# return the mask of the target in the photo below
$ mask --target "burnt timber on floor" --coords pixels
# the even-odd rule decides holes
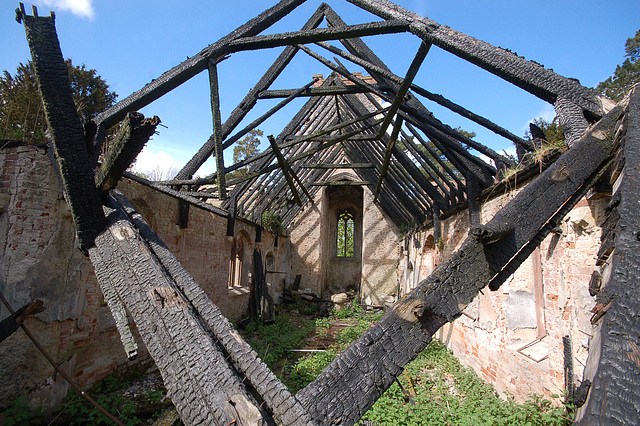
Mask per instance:
[[[129,357],[138,353],[125,316],[129,310],[141,336],[161,372],[171,397],[185,424],[355,424],[427,344],[442,325],[457,318],[484,286],[496,290],[541,242],[618,157],[612,178],[617,222],[612,224],[611,247],[604,254],[612,271],[599,293],[600,302],[611,306],[600,319],[599,339],[592,346],[586,375],[593,382],[577,418],[582,424],[637,421],[640,403],[636,379],[640,370],[639,330],[637,326],[638,246],[638,150],[640,146],[640,88],[612,109],[594,91],[524,58],[470,37],[383,0],[348,0],[383,18],[383,22],[348,26],[326,3],[321,5],[300,31],[266,36],[261,33],[305,1],[284,0],[96,117],[93,147],[87,151],[85,131],[74,107],[55,29],[54,17],[27,16],[22,7],[17,12],[25,27],[46,111],[57,166],[82,249],[90,256]],[[231,227],[236,215],[258,221],[264,211],[277,212],[286,227],[326,186],[349,185],[367,186],[376,193],[376,203],[398,227],[411,223],[426,226],[467,205],[473,227],[461,248],[329,365],[314,382],[293,396],[241,337],[126,198],[113,187],[160,122],[156,117],[148,121],[133,113],[204,70],[209,70],[214,134],[178,175],[162,190],[222,200]],[[531,146],[490,121],[411,83],[432,44],[479,66],[556,106],[560,121],[574,140],[573,146],[484,225],[479,222],[478,201],[511,160],[440,122],[411,91],[472,119],[528,150]],[[309,99],[264,152],[244,161],[248,173],[240,179],[226,179],[234,166],[224,167],[222,152],[281,108],[274,108],[231,137],[232,133],[259,99],[285,96],[282,106],[298,96]],[[217,63],[231,52],[286,45],[283,52],[225,122],[220,115]],[[401,32],[410,32],[421,38],[421,47],[404,79],[396,76],[359,37],[365,35]],[[328,77],[297,89],[273,90],[268,89],[301,49],[333,71]],[[94,160],[108,128],[124,120],[123,131],[107,154],[98,174],[93,173]],[[303,44],[314,43],[366,68],[371,78],[350,72],[339,60],[330,61]],[[216,176],[192,180],[194,173],[213,153],[217,159]],[[331,181],[333,171],[349,168],[358,180]],[[327,46],[326,40],[340,41],[346,53]],[[217,193],[199,191],[202,185],[217,183]],[[488,156],[496,166],[480,158],[467,148]],[[318,28],[325,19],[329,28]]]

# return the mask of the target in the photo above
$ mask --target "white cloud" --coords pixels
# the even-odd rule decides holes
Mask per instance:
[[[149,148],[145,147],[138,156],[133,167],[133,172],[143,174],[151,180],[167,180],[173,178],[182,166],[180,163],[175,161],[171,155],[163,151],[159,151],[154,154]]]
[[[93,0],[39,0],[34,2],[42,6],[51,7],[55,11],[69,11],[78,16],[87,18],[91,20],[94,16],[94,11],[92,3]]]

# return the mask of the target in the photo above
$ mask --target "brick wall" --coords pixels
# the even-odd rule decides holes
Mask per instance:
[[[275,299],[282,290],[282,278],[288,278],[289,265],[288,260],[288,240],[280,239],[278,247],[274,247],[274,237],[267,231],[262,231],[262,242],[256,244],[256,226],[239,219],[235,222],[234,237],[226,237],[227,227],[227,218],[207,205],[189,204],[187,228],[181,227],[179,223],[179,199],[168,193],[159,191],[147,185],[131,179],[123,179],[118,186],[177,258],[211,299],[231,321],[238,321],[246,314],[249,300],[250,277],[253,271],[252,263],[254,249],[261,250],[264,265],[267,254],[273,256],[275,270],[287,272],[276,276],[272,275],[267,277],[271,294]],[[230,263],[232,259],[233,238],[237,239],[242,235],[244,252],[243,261],[244,272],[238,286],[229,286]]]
[[[2,250],[0,254],[0,289],[15,310],[36,298],[43,300],[46,310],[35,317],[27,318],[26,325],[57,362],[64,366],[78,384],[85,387],[102,378],[117,366],[131,365],[125,355],[109,309],[105,305],[90,262],[77,250],[73,222],[48,156],[43,148],[26,146],[0,150],[0,167],[2,174],[0,185],[0,237]],[[53,405],[59,402],[66,392],[67,385],[28,339],[21,329],[0,344],[0,408],[19,396],[27,394],[38,404]],[[0,315],[3,319],[10,313],[2,306]],[[138,362],[146,358],[142,344]]]
[[[64,366],[78,384],[86,388],[107,375],[117,367],[126,367],[149,359],[132,323],[140,354],[134,363],[127,360],[111,313],[105,304],[90,261],[78,251],[73,222],[45,149],[32,146],[0,149],[0,168],[3,172],[0,184],[0,289],[15,309],[37,298],[44,300],[46,311],[26,320],[26,324],[58,363]],[[237,220],[234,233],[246,235],[246,278],[238,287],[228,288],[232,238],[226,238],[227,218],[203,206],[190,204],[187,228],[179,226],[177,198],[130,179],[124,179],[119,186],[196,280],[230,320],[238,321],[246,312],[249,295],[248,275],[252,270],[253,249],[258,248],[265,257],[269,255],[272,270],[288,274],[268,274],[267,281],[273,297],[282,291],[282,279],[289,279],[290,255],[288,240],[280,238],[279,247],[274,247],[274,237],[268,232],[262,232],[262,242],[257,243],[255,225]],[[27,395],[36,404],[53,406],[63,398],[68,386],[55,372],[22,331],[18,331],[0,344],[0,410],[18,396]],[[2,319],[9,314],[3,306],[0,311]]]
[[[589,295],[588,284],[595,265],[596,255],[599,248],[600,229],[597,225],[608,199],[595,196],[582,200],[563,221],[561,229],[547,237],[542,243],[540,249],[532,254],[498,291],[492,292],[487,288],[465,309],[462,317],[444,327],[437,333],[463,364],[472,368],[485,380],[493,385],[500,394],[508,393],[523,402],[532,393],[545,395],[560,394],[564,389],[564,373],[563,336],[570,336],[573,348],[574,384],[581,378],[591,332],[590,311],[595,304],[594,298]],[[469,229],[468,212],[464,211],[442,221],[442,242],[434,241],[432,230],[415,234],[419,247],[409,244],[409,250],[404,252],[400,262],[399,275],[408,278],[402,289],[407,293],[434,270],[435,266],[454,252],[466,238]],[[482,222],[485,223],[517,194],[518,188],[482,204]],[[543,293],[536,296],[536,278]],[[536,256],[540,270],[536,270]]]

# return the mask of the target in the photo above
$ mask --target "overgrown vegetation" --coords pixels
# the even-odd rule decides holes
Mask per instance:
[[[267,210],[262,213],[262,226],[269,231],[275,235],[278,235],[284,232],[284,227],[277,213]]]
[[[20,63],[13,75],[5,69],[0,79],[0,139],[15,139],[34,144],[40,144],[45,143],[46,122],[43,103],[39,93],[34,65],[30,61],[25,64]],[[71,87],[76,108],[81,119],[86,122],[113,104],[117,98],[117,94],[109,90],[109,86],[94,69],[89,69],[83,64],[79,66],[73,64],[71,59],[66,59],[66,64],[68,68]]]
[[[406,366],[405,371],[399,378],[364,416],[363,420],[382,425],[513,425],[565,425],[571,423],[566,408],[534,394],[523,404],[516,404],[512,398],[501,399],[492,386],[485,383],[471,370],[462,366],[442,343],[434,341],[412,362]],[[372,325],[380,319],[381,313],[365,312],[358,304],[347,304],[340,310],[333,310],[330,318],[316,318],[304,319],[299,316],[297,306],[294,313],[282,313],[274,324],[265,326],[256,324],[248,327],[245,333],[253,346],[277,375],[294,393],[311,383],[333,359]],[[290,349],[313,346],[317,348],[319,341],[326,344],[325,351],[308,353],[300,357]]]
[[[159,373],[145,374],[146,366],[140,366],[131,370],[114,374],[104,379],[87,392],[105,409],[127,425],[138,425],[155,418],[165,409],[171,407],[171,402],[166,396],[166,390],[163,385]],[[34,409],[28,406],[22,398],[14,401],[9,409],[2,413],[0,422],[3,426],[20,425],[109,425],[113,424],[108,418],[95,407],[89,403],[74,389],[70,388],[61,405],[52,413],[45,415],[41,409]]]

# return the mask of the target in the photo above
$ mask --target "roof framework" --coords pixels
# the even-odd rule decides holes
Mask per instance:
[[[21,4],[16,17],[24,22],[44,106],[59,177],[74,220],[81,249],[89,255],[129,356],[138,350],[129,328],[128,312],[132,315],[146,346],[160,369],[171,397],[186,424],[257,424],[260,420],[290,425],[354,424],[395,380],[404,366],[422,351],[442,325],[457,318],[483,287],[498,288],[609,169],[613,194],[597,264],[604,268],[594,332],[584,383],[592,379],[591,389],[576,416],[577,424],[621,422],[638,423],[640,410],[638,391],[640,324],[637,320],[640,274],[637,266],[640,177],[640,88],[633,90],[625,100],[610,108],[589,89],[530,62],[411,13],[384,0],[349,0],[393,23],[346,27],[324,3],[300,32],[263,38],[256,35],[304,1],[285,0],[130,96],[100,117],[97,128],[82,124],[76,112],[52,14],[48,17],[27,16]],[[436,120],[411,92],[411,77],[430,44],[449,50],[554,104],[573,146],[513,198],[486,224],[475,224],[460,248],[329,365],[316,380],[293,396],[235,330],[125,197],[113,188],[160,120],[132,113],[206,68],[210,72],[214,134],[172,185],[180,186],[184,193],[195,194],[198,186],[213,181],[226,190],[226,168],[220,167],[214,179],[190,179],[202,160],[215,152],[219,159],[230,134],[280,72],[305,41],[340,36],[348,52],[378,67],[374,85],[349,72],[337,59],[332,65],[333,72],[315,92],[305,87],[286,96],[300,96],[306,91],[310,98],[264,153],[251,160],[250,174],[233,183],[230,200],[233,217],[277,208],[287,222],[309,201],[333,169],[352,168],[363,181],[349,183],[380,187],[377,201],[396,223],[438,217],[467,200],[473,225],[479,219],[477,197],[505,162],[488,150],[496,168],[465,150],[473,142]],[[216,62],[234,49],[285,43],[291,43],[258,84],[223,124],[217,107]],[[422,38],[424,43],[405,79],[385,76],[386,68],[356,36],[403,27]],[[97,174],[94,170],[90,142],[94,134],[98,146],[108,126],[122,120],[124,125]],[[324,18],[335,31],[312,31]],[[368,91],[356,92],[347,81]]]
[[[369,164],[368,168],[352,167],[359,184],[369,186],[375,195],[375,200],[396,225],[422,225],[469,202],[473,205],[481,191],[493,184],[500,171],[514,164],[514,160],[498,153],[441,122],[420,100],[427,99],[477,123],[514,143],[520,153],[533,149],[531,144],[491,121],[412,82],[433,45],[444,49],[489,71],[552,104],[560,100],[581,112],[580,121],[595,120],[603,115],[602,103],[594,91],[537,64],[416,15],[385,0],[348,0],[353,4],[371,12],[383,20],[348,26],[327,3],[322,3],[300,30],[278,34],[262,35],[263,31],[304,2],[300,0],[283,0],[257,17],[172,69],[99,116],[96,147],[102,143],[106,129],[121,119],[125,113],[140,109],[204,70],[209,72],[213,126],[213,134],[173,180],[160,183],[205,199],[217,196],[226,210],[236,205],[235,214],[259,222],[263,211],[277,212],[286,227],[307,203],[311,202],[328,180],[338,164]],[[220,114],[218,63],[235,52],[282,47],[286,47],[256,84],[224,121]],[[264,152],[230,166],[224,164],[223,152],[297,98],[309,98]],[[410,32],[423,40],[405,76],[397,76],[367,45],[360,37]],[[316,60],[320,68],[329,68],[332,73],[325,79],[312,81],[299,88],[272,89],[271,86],[297,55],[307,55]],[[240,130],[235,130],[260,99],[283,98],[278,104]],[[203,179],[193,179],[194,174],[209,157],[215,157],[217,172]],[[229,173],[245,166],[249,172],[239,178],[229,178]],[[348,64],[364,68],[371,78],[350,71]],[[211,184],[217,188],[212,196]]]

